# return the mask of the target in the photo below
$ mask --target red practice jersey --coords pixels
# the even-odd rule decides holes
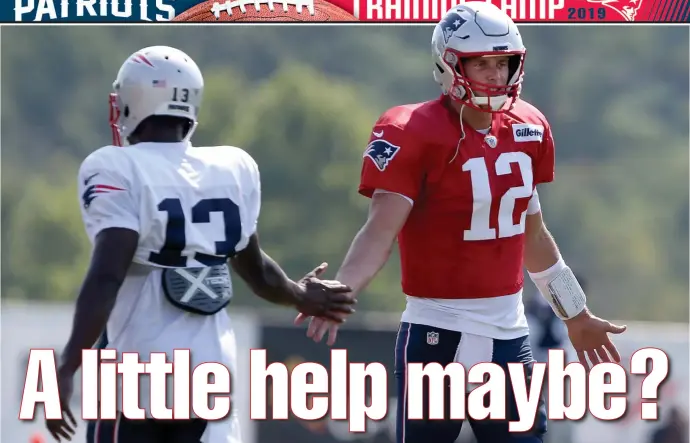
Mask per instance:
[[[394,107],[385,112],[375,124],[364,156],[359,193],[369,197],[378,189],[405,195],[414,201],[414,205],[398,237],[401,259],[403,292],[409,296],[448,299],[497,297],[517,293],[523,286],[523,259],[526,210],[536,185],[552,181],[554,177],[555,152],[551,130],[544,116],[533,106],[520,100],[510,112],[494,114],[490,132],[486,135],[464,124],[465,139],[460,142],[462,132],[458,113],[442,98],[424,103]]]

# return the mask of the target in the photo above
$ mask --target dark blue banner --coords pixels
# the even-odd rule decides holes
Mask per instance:
[[[5,0],[0,3],[0,22],[7,22],[102,23],[113,23],[152,22],[169,21],[178,15],[196,5],[203,3],[198,0]]]

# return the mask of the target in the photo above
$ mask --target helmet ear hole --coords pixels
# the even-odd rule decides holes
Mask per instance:
[[[123,116],[126,118],[128,118],[130,114],[129,106],[125,106],[124,110],[123,111]]]

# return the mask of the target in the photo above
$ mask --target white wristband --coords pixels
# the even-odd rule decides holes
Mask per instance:
[[[551,306],[554,312],[560,319],[565,320],[573,318],[585,309],[586,303],[586,297],[579,283],[571,270],[561,258],[559,261],[547,270],[536,273],[529,273],[530,277],[539,290],[541,294]]]

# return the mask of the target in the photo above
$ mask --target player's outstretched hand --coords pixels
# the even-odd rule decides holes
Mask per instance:
[[[77,423],[69,407],[69,403],[73,390],[73,374],[64,373],[58,372],[58,381],[60,401],[63,414],[63,418],[54,420],[46,420],[46,425],[50,433],[58,442],[65,441],[71,441],[76,429]],[[69,423],[65,417],[69,418]]]
[[[316,317],[311,317],[300,313],[294,321],[295,325],[299,325],[308,319],[310,319],[310,323],[307,332],[307,337],[311,338],[317,343],[321,341],[326,333],[328,331],[328,338],[327,342],[328,346],[333,346],[336,340],[339,328],[339,324],[327,320],[327,319]]]
[[[346,316],[355,312],[353,307],[356,303],[356,299],[353,295],[350,287],[337,281],[329,280],[321,280],[316,278],[323,273],[327,267],[327,263],[323,263],[306,275],[298,282],[297,305],[298,311],[306,316],[321,317],[337,323],[341,323],[345,321]]]
[[[620,354],[610,339],[608,333],[617,334],[622,334],[628,327],[615,325],[608,321],[594,316],[589,311],[585,310],[572,319],[564,321],[567,327],[570,340],[577,353],[579,360],[587,370],[594,365],[604,362],[613,362],[618,363],[622,360]],[[588,365],[586,357],[587,356],[592,365]]]

